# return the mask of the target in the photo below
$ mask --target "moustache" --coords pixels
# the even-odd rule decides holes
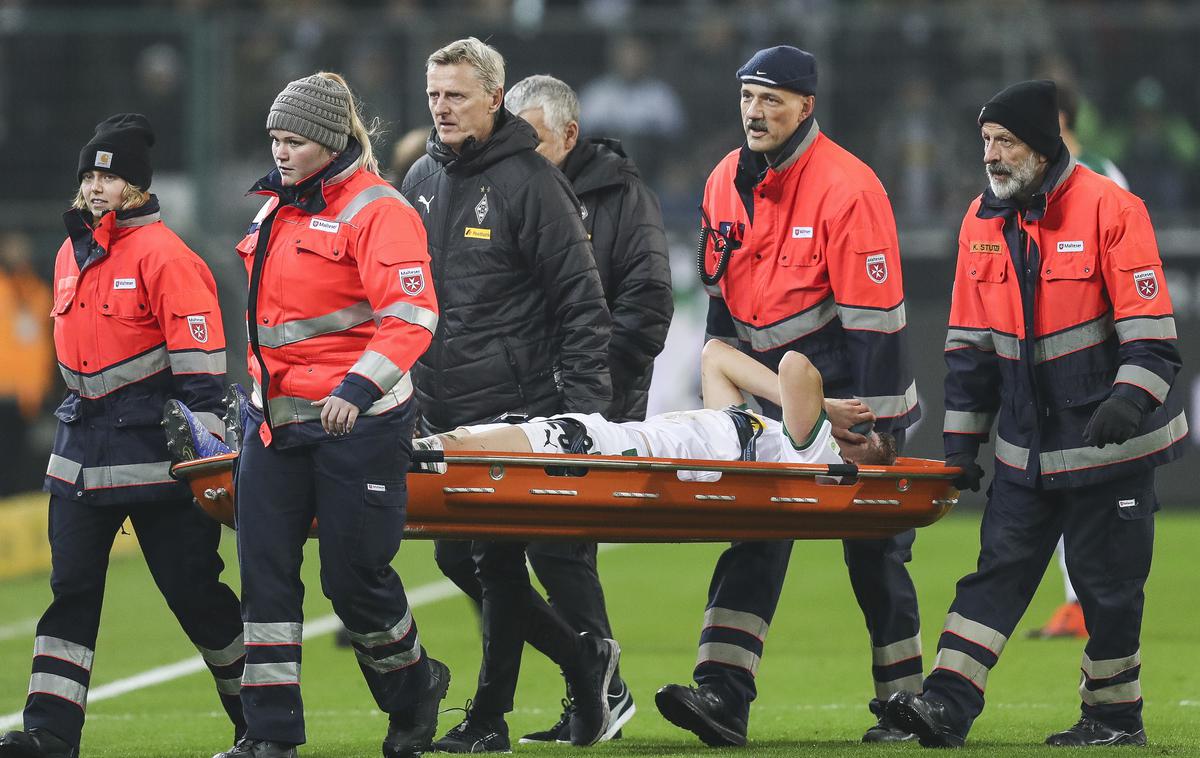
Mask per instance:
[[[1000,165],[988,165],[986,168],[987,173],[992,176],[1010,176],[1013,172],[1011,168]]]
[[[765,119],[752,119],[747,122],[747,128],[751,130],[767,131],[767,123]]]

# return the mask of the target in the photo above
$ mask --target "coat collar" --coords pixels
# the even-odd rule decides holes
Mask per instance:
[[[351,136],[346,149],[322,169],[294,185],[286,186],[282,184],[281,175],[277,168],[273,170],[254,184],[246,194],[275,194],[280,200],[279,206],[292,205],[311,215],[317,215],[329,206],[326,190],[343,182],[354,173],[354,165],[362,154],[362,146]]]

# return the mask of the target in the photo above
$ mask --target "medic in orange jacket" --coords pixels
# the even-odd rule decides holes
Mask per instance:
[[[165,401],[180,398],[212,432],[225,434],[219,416],[226,366],[225,343],[214,279],[204,262],[161,222],[157,198],[138,208],[108,213],[93,227],[91,213],[74,209],[63,215],[69,236],[58,251],[55,267],[54,338],[60,368],[69,392],[55,414],[60,422],[46,476],[46,491],[69,499],[97,504],[119,504],[188,497],[187,487],[169,477],[170,458],[160,422]]]
[[[360,425],[405,404],[414,392],[409,370],[431,342],[438,318],[424,228],[414,208],[383,179],[364,169],[352,169],[358,150],[343,152],[321,178],[286,187],[265,177],[251,191],[270,196],[237,249],[243,255],[250,278],[248,302],[249,368],[254,382],[253,403],[265,410],[259,432],[265,444],[293,445],[327,439],[315,401],[332,394],[358,406]]]
[[[944,436],[947,457],[958,452],[975,453],[998,415],[996,476],[1034,486],[1039,480],[1046,489],[1065,488],[1127,476],[1180,457],[1188,423],[1171,387],[1180,366],[1172,308],[1149,216],[1142,200],[1076,162],[1065,153],[1048,171],[1047,191],[1020,218],[1013,203],[997,200],[989,190],[972,203],[962,224],[946,351],[947,373]],[[1082,432],[1095,409],[1111,393],[1131,399],[1145,413],[1139,431],[1128,442],[1096,448],[1083,444]]]
[[[921,416],[903,337],[906,321],[899,247],[893,213],[885,191],[869,167],[821,133],[815,119],[809,119],[783,149],[790,157],[758,174],[754,153],[745,146],[728,154],[714,169],[706,185],[702,209],[706,224],[718,233],[707,238],[707,272],[715,273],[720,255],[717,248],[728,244],[732,250],[726,272],[715,287],[710,285],[709,335],[737,339],[741,347],[772,368],[787,349],[804,352],[821,373],[830,397],[859,396],[875,411],[880,432],[907,428]]]

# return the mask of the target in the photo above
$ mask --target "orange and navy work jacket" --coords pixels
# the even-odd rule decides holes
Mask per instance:
[[[318,174],[288,188],[280,184],[277,170],[259,181],[252,190],[269,197],[238,247],[250,276],[248,303],[249,368],[254,384],[251,403],[264,412],[259,432],[265,443],[287,446],[329,439],[319,423],[321,408],[311,404],[331,394],[353,403],[361,410],[357,430],[398,416],[388,413],[406,405],[413,392],[410,368],[430,344],[438,319],[438,309],[430,273],[425,231],[417,213],[395,189],[369,170],[351,168],[359,150],[350,148]]]
[[[1186,419],[1172,386],[1181,365],[1171,304],[1151,222],[1142,200],[1076,162],[1066,152],[1048,168],[1044,189],[1026,208],[997,198],[988,190],[971,204],[960,230],[956,274],[945,355],[947,366],[944,436],[946,454],[976,451],[996,423],[996,476],[1027,485],[1056,489],[1104,481],[1142,471],[1180,456],[1187,431]],[[1124,444],[1089,447],[1082,442],[1082,432],[1099,403],[1111,394],[1125,396],[1145,412],[1139,432]]]
[[[706,224],[718,233],[709,236],[705,258],[708,273],[716,271],[719,245],[732,248],[726,273],[709,291],[708,334],[736,345],[774,370],[787,350],[803,352],[820,371],[829,397],[859,396],[876,412],[880,432],[910,427],[920,416],[915,383],[904,343],[906,319],[898,239],[891,205],[879,180],[866,165],[821,133],[814,119],[808,119],[783,149],[784,158],[772,167],[745,146],[728,154],[716,167],[707,181],[702,208]]]
[[[158,200],[153,196],[141,208],[105,214],[93,228],[92,214],[72,209],[63,216],[69,235],[57,254],[54,278],[54,340],[58,363],[69,392],[56,412],[59,423],[45,481],[47,492],[97,506],[190,497],[189,489],[169,476],[170,460],[161,423],[163,406],[168,399],[181,399],[213,433],[225,434],[219,415],[226,368],[225,340],[214,280],[206,264],[160,221]]]

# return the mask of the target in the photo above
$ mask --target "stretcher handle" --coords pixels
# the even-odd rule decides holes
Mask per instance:
[[[490,453],[485,455],[455,453],[438,459],[427,459],[435,462],[483,464],[500,464],[528,467],[578,467],[635,471],[713,471],[725,473],[741,473],[761,475],[811,477],[826,476],[889,479],[928,479],[949,480],[958,475],[959,469],[951,467],[922,470],[889,471],[884,467],[861,468],[849,463],[823,465],[809,464],[777,464],[770,466],[756,466],[743,463],[734,466],[722,461],[696,461],[689,463],[680,463],[644,458],[624,460],[598,459],[592,456],[574,456],[558,454],[550,456],[520,456]],[[423,453],[441,454],[441,451],[419,451]]]

